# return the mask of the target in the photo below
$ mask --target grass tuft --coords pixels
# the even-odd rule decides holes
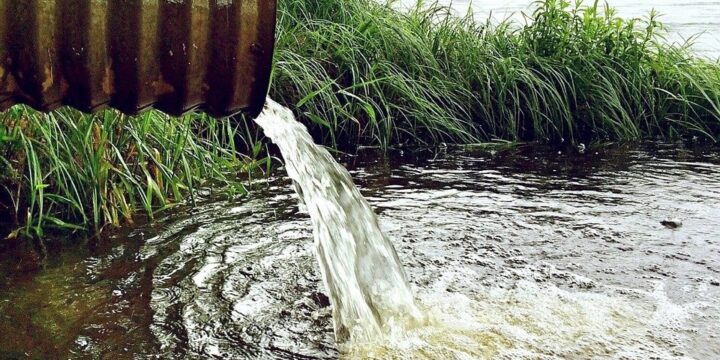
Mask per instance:
[[[66,109],[43,115],[23,106],[17,106],[0,116],[0,213],[9,220],[7,225],[11,237],[22,235],[41,238],[47,230],[99,230],[104,226],[131,222],[138,212],[152,217],[155,212],[192,200],[194,191],[210,184],[237,193],[246,192],[237,173],[246,173],[259,165],[240,153],[235,146],[239,131],[230,120],[218,120],[196,114],[174,119],[153,110],[136,117],[128,117],[110,110],[92,116]]]

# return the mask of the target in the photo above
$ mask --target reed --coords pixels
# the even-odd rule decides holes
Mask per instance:
[[[720,64],[694,56],[689,44],[667,44],[665,28],[654,11],[642,19],[621,19],[609,5],[558,0],[537,1],[527,13],[528,21],[524,25],[507,21],[496,24],[478,21],[470,14],[463,17],[452,16],[449,8],[421,0],[408,11],[397,11],[398,1],[382,3],[372,0],[290,0],[280,2],[280,23],[272,96],[293,107],[324,142],[338,146],[360,143],[384,147],[407,143],[470,142],[494,139],[517,141],[578,142],[656,138],[697,137],[717,142],[720,131]]]
[[[211,185],[240,195],[246,191],[240,176],[257,168],[263,160],[252,160],[235,147],[244,124],[225,120],[218,120],[197,114],[175,118],[153,111],[134,117],[128,117],[110,110],[94,115],[87,115],[68,109],[42,114],[18,105],[0,116],[0,213],[6,220],[6,233],[0,235],[42,237],[49,230],[100,230],[105,226],[132,222],[137,213],[152,217],[157,212],[182,203],[194,201],[195,191]],[[259,145],[251,144],[251,148],[258,149]],[[256,150],[256,159],[262,155]]]

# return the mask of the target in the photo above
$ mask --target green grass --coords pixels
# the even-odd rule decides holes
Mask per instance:
[[[0,116],[0,215],[10,222],[4,225],[12,237],[17,236],[43,237],[47,230],[100,230],[105,226],[132,223],[134,215],[143,214],[151,217],[158,211],[193,200],[193,191],[210,186],[238,193],[246,192],[240,176],[256,169],[262,160],[252,160],[237,150],[235,143],[245,131],[243,124],[196,115],[174,118],[152,111],[136,117],[128,117],[109,110],[92,116],[66,109],[47,114],[41,114],[22,106],[18,106]],[[260,158],[260,145],[252,143],[250,147],[256,158]]]
[[[393,10],[394,2],[381,4],[373,0],[280,0],[280,21],[272,96],[295,109],[325,143],[339,145],[359,143],[386,146],[408,143],[469,142],[493,139],[517,141],[579,142],[696,136],[716,142],[720,135],[720,64],[694,57],[688,45],[667,45],[663,38],[665,30],[657,15],[651,12],[647,18],[626,20],[616,17],[613,9],[596,2],[587,5],[559,0],[537,1],[527,13],[532,20],[525,24],[505,22],[495,25],[472,18],[448,16],[449,10],[432,2],[421,2],[407,13]]]
[[[688,45],[668,45],[664,40],[665,30],[657,15],[651,12],[646,19],[617,18],[612,9],[597,2],[585,4],[556,0],[539,1],[526,14],[532,19],[525,24],[507,22],[493,24],[466,16],[449,16],[449,9],[432,2],[421,2],[405,13],[395,10],[397,2],[382,3],[371,0],[280,0],[277,45],[270,96],[293,109],[322,143],[342,149],[362,144],[383,147],[447,143],[473,143],[490,140],[578,143],[695,137],[714,142],[720,140],[720,63],[694,57]],[[267,161],[261,160],[262,144],[257,141],[257,130],[245,121],[216,120],[195,114],[176,119],[151,111],[133,119],[111,111],[91,116],[64,109],[45,116],[20,106],[0,115],[0,229],[9,229],[13,235],[43,236],[46,230],[100,230],[105,226],[130,222],[137,213],[151,216],[161,210],[192,200],[196,190],[210,186],[244,192],[238,173],[248,174]]]

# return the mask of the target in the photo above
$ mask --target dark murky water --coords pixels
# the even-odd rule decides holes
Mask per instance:
[[[468,337],[482,346],[476,357],[515,358],[720,358],[720,152],[685,149],[681,144],[610,148],[581,155],[530,146],[512,150],[443,151],[439,153],[395,153],[387,162],[370,155],[344,159],[399,252],[421,302],[460,322]],[[39,270],[31,254],[18,248],[0,255],[0,332],[0,358],[154,358],[337,358],[329,309],[314,258],[309,216],[299,211],[290,183],[279,177],[249,199],[210,201],[196,208],[183,210],[153,224],[143,224],[100,241],[49,249],[50,257]],[[401,339],[363,352],[380,358],[401,357],[386,348],[412,349],[412,339]],[[666,218],[679,218],[684,226],[674,231],[659,224]],[[433,333],[424,340],[450,343]],[[443,352],[432,352],[425,357],[443,357]]]

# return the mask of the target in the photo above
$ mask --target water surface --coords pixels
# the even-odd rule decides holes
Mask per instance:
[[[386,161],[371,153],[342,159],[378,214],[381,225],[395,245],[420,304],[438,320],[436,325],[349,348],[353,355],[381,358],[421,357],[432,358],[601,358],[720,359],[720,156],[717,151],[691,150],[680,144],[616,147],[581,154],[556,149],[530,146],[512,150],[442,150],[438,152],[396,152]],[[0,254],[0,326],[0,358],[126,358],[130,356],[145,358],[329,359],[338,357],[329,303],[315,259],[310,218],[298,206],[292,185],[281,175],[257,189],[250,199],[211,199],[193,209],[180,209],[163,219],[114,234],[100,241],[48,249],[50,259],[40,268],[34,267],[31,253],[19,248]],[[659,224],[666,218],[679,218],[684,226],[674,231]]]
[[[695,41],[694,49],[699,54],[712,59],[718,59],[720,55],[720,2],[709,0],[693,0],[689,1],[677,0],[610,0],[606,2],[618,10],[618,15],[627,18],[646,18],[652,9],[655,9],[662,15],[661,19],[668,27],[669,32],[668,41],[682,43],[691,38],[700,35]],[[463,14],[469,10],[473,11],[479,19],[485,20],[490,15],[497,20],[511,18],[522,23],[524,19],[523,13],[529,14],[532,0],[439,0],[443,4],[451,4],[458,13]],[[414,4],[416,0],[402,0],[407,4]],[[591,0],[584,3],[590,4]]]

